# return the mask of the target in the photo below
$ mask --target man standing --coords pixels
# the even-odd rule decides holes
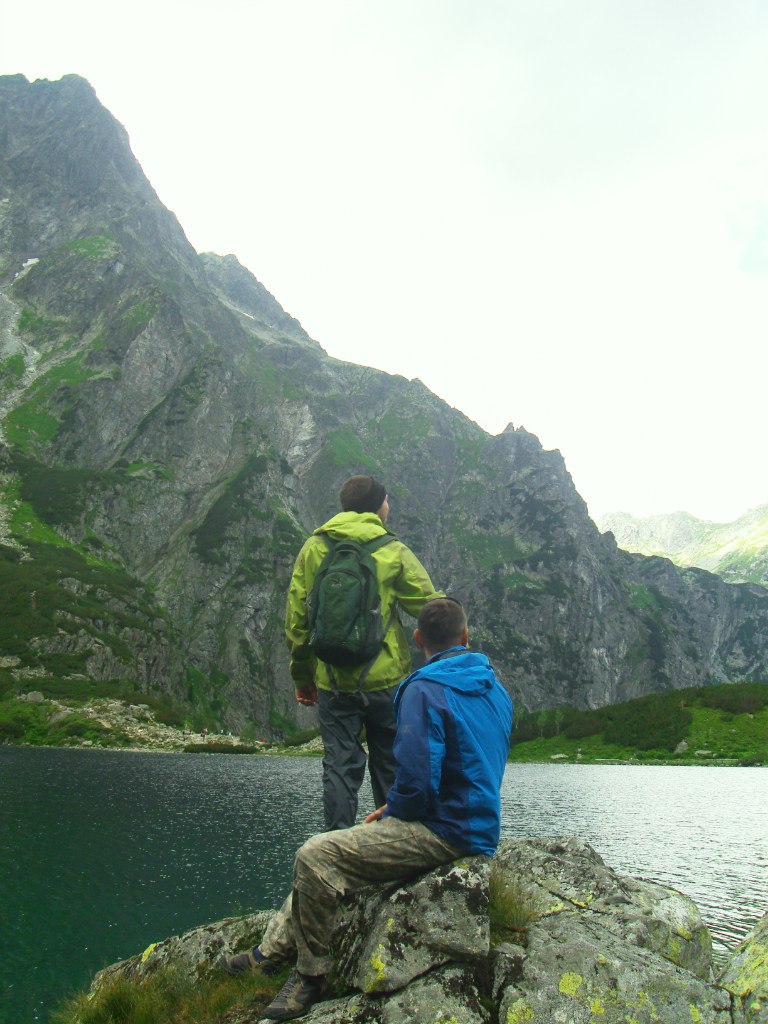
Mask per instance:
[[[302,547],[295,565],[288,594],[285,631],[297,701],[307,706],[318,705],[321,735],[324,745],[323,774],[323,805],[327,830],[347,828],[355,823],[359,790],[364,777],[366,758],[359,734],[365,727],[369,769],[375,805],[382,804],[395,775],[392,748],[395,731],[394,694],[398,685],[411,669],[411,660],[398,609],[416,618],[426,602],[439,595],[417,557],[386,528],[389,506],[385,487],[368,475],[351,476],[341,487],[339,498],[343,511],[318,528]],[[330,665],[316,657],[310,644],[308,603],[318,571],[333,544],[348,540],[371,547],[381,602],[380,613],[384,634],[380,649],[367,664],[343,667]]]
[[[445,598],[432,600],[422,610],[414,636],[428,662],[404,681],[396,694],[397,734],[395,743],[396,777],[385,804],[370,814],[361,825],[312,837],[296,853],[292,892],[269,925],[259,946],[219,962],[232,975],[254,970],[270,975],[285,961],[296,959],[296,969],[262,1016],[280,1022],[301,1016],[326,993],[325,976],[333,965],[329,947],[340,897],[375,882],[400,880],[468,854],[493,855],[500,835],[500,789],[508,753],[513,713],[511,701],[484,655],[468,651],[467,620],[459,603]]]

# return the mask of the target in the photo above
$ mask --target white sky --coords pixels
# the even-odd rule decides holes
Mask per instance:
[[[55,79],[66,73],[82,74],[129,133],[133,150],[156,190],[199,251],[233,252],[333,356],[419,379],[494,434],[511,421],[535,433],[546,448],[559,448],[594,517],[618,509],[642,515],[681,510],[722,522],[768,501],[766,402],[768,310],[768,4],[763,0],[319,0],[142,0],[118,6],[98,0],[3,2],[0,73]]]

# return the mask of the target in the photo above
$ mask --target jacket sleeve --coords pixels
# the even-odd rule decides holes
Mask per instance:
[[[444,592],[435,590],[429,575],[419,560],[406,545],[401,545],[401,570],[394,587],[396,600],[403,610],[416,619],[424,605],[433,598],[445,596]]]
[[[445,730],[442,712],[431,701],[429,692],[417,683],[407,685],[400,702],[397,731],[393,749],[396,765],[395,780],[387,796],[387,813],[407,821],[430,819],[439,790],[445,753]]]
[[[308,645],[307,599],[311,585],[306,568],[306,552],[311,541],[307,541],[300,551],[295,564],[289,588],[286,607],[285,632],[286,642],[290,655],[290,674],[297,688],[314,683],[316,660]]]

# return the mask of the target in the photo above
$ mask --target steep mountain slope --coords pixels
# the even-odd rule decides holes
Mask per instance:
[[[731,523],[720,524],[702,520],[684,512],[640,518],[624,513],[614,513],[603,518],[598,525],[602,530],[612,532],[622,549],[649,555],[665,556],[680,566],[696,566],[716,573],[729,582],[750,582],[768,586],[768,505],[763,505],[749,511]]]
[[[0,456],[0,564],[6,597],[0,628],[0,691],[61,687],[91,679],[116,679],[189,703],[218,725],[240,729],[249,721],[273,733],[312,722],[312,714],[294,705],[281,631],[286,586],[295,554],[308,531],[335,511],[338,486],[352,472],[372,472],[389,487],[392,528],[420,555],[436,582],[460,598],[470,610],[474,641],[491,655],[515,698],[529,709],[563,703],[594,707],[656,690],[743,678],[768,679],[768,591],[756,586],[728,586],[714,575],[624,553],[591,522],[558,452],[547,451],[520,426],[493,438],[418,382],[330,358],[232,256],[197,255],[172,215],[160,204],[131,154],[126,135],[80,77],[31,83],[19,76],[0,79]]]

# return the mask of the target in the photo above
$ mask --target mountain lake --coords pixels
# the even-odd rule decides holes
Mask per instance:
[[[293,854],[300,843],[322,828],[321,765],[319,758],[172,754],[0,746],[0,1023],[43,1022],[65,996],[88,985],[93,974],[107,964],[143,951],[150,943],[222,917],[278,906],[288,890]],[[768,772],[763,768],[670,767],[666,766],[525,764],[508,766],[502,795],[503,837],[576,835],[586,840],[616,870],[669,884],[695,899],[712,933],[717,957],[736,944],[768,909]],[[361,792],[361,815],[369,810],[370,791],[367,780]]]

